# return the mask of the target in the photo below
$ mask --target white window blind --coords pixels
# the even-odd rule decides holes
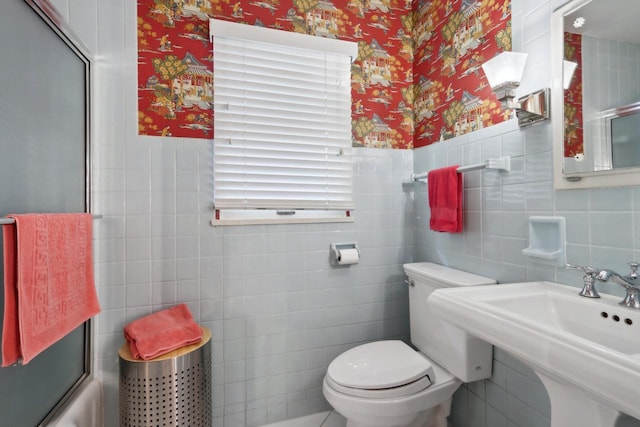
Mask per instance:
[[[351,142],[351,57],[357,53],[356,44],[221,21],[211,20],[211,31],[214,49],[214,205],[216,210],[232,209],[311,210],[347,210],[353,208]]]

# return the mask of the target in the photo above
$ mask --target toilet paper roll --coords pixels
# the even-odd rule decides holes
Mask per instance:
[[[359,253],[357,249],[354,248],[350,249],[344,249],[338,250],[337,265],[344,265],[355,264],[359,262]]]

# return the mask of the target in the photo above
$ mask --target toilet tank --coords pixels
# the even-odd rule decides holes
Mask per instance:
[[[473,336],[443,319],[429,312],[426,302],[429,295],[435,290],[440,288],[496,284],[495,280],[429,262],[404,264],[404,269],[410,283],[409,290],[410,322],[411,343],[432,360],[463,381],[470,382],[490,377],[492,370],[492,346],[484,341]]]

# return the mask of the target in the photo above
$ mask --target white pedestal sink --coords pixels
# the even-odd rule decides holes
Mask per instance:
[[[551,427],[614,427],[621,412],[640,419],[640,311],[618,305],[619,298],[603,295],[599,300],[580,297],[576,288],[551,282],[529,282],[466,288],[451,288],[435,290],[427,300],[430,309],[437,315],[478,337],[513,354],[531,367],[540,377],[551,398]]]

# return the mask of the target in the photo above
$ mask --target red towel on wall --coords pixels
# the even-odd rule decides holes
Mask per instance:
[[[168,309],[159,311],[131,322],[124,329],[124,336],[128,342],[131,353],[135,358],[146,360],[152,359],[184,346],[199,342],[202,338],[202,329],[194,320],[186,304],[179,304]]]
[[[457,173],[458,165],[444,168],[433,170],[428,173],[428,190],[429,204],[431,211],[430,224],[430,228],[435,231],[450,232],[454,233],[461,232],[463,227],[462,204],[462,174]]]
[[[4,272],[5,304],[2,343],[2,366],[9,366],[22,358],[22,363],[26,364],[40,353],[100,311],[94,283],[92,252],[92,216],[88,214],[23,214],[8,216],[15,219],[15,224],[3,225]]]

